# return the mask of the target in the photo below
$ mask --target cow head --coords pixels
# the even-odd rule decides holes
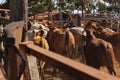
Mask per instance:
[[[88,41],[92,39],[92,38],[96,38],[95,37],[94,35],[95,31],[94,29],[85,29],[83,32],[83,37],[85,41]]]
[[[87,29],[95,29],[96,31],[97,27],[97,24],[98,26],[97,22],[91,21],[87,23],[85,27]]]

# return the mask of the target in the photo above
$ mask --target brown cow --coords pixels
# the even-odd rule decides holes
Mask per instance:
[[[39,30],[36,34],[36,35],[33,39],[34,44],[39,46],[47,50],[49,50],[49,46],[47,40],[45,39],[44,32],[42,29],[40,32]],[[40,78],[43,79],[44,77],[44,71],[45,61],[37,59],[38,67],[40,74]]]
[[[50,50],[64,56],[68,57],[72,59],[76,59],[75,58],[74,56],[75,56],[74,52],[75,48],[75,40],[73,35],[69,30],[61,28],[58,28],[54,25],[49,25],[49,29],[50,29],[48,33],[48,37],[47,38]],[[57,72],[59,71],[55,68],[53,68],[53,71],[54,73]]]
[[[115,68],[115,61],[113,48],[111,44],[112,43],[106,42],[106,41],[95,37],[93,33],[93,29],[87,29],[86,32],[86,46],[84,48],[86,61],[87,65],[91,66],[95,68],[100,69],[101,66],[106,66],[110,74],[112,74],[116,75]]]
[[[34,43],[39,46],[48,50],[49,50],[49,46],[48,43],[43,34],[44,34],[44,31],[40,30],[42,31],[39,31],[37,32],[35,37],[33,39]]]
[[[66,56],[70,58],[74,58],[75,54],[74,56],[75,42],[75,40],[73,35],[69,30],[61,28],[53,27],[55,26],[50,26],[49,29],[50,27],[50,31],[48,33],[48,43],[51,51],[53,51],[62,55]]]
[[[100,26],[94,25],[96,24],[93,25],[91,21],[90,23],[88,23],[86,28],[91,28],[95,30],[96,31],[95,34],[96,37],[99,38],[103,39],[111,43],[113,47],[114,52],[115,54],[114,53],[115,57],[115,58],[119,63],[120,65],[120,32],[116,32],[110,30],[110,28],[108,32],[108,29],[106,30],[107,29]]]
[[[115,59],[119,62],[120,65],[120,33],[116,32],[108,32],[106,33],[100,32],[100,34],[95,34],[97,38],[98,37],[101,38],[111,43],[113,47],[115,55]]]
[[[76,58],[79,58],[80,62],[85,63],[84,53],[83,46],[85,45],[85,41],[84,41],[82,33],[84,30],[84,28],[79,26],[80,27],[76,26],[73,22],[68,22],[64,24],[63,28],[65,28],[69,29],[69,30],[73,35],[75,39],[75,53],[76,55],[77,53]]]
[[[85,63],[84,53],[83,46],[85,45],[85,41],[84,41],[82,33],[84,30],[84,28],[80,27],[71,27],[73,28],[69,28],[69,30],[73,35],[75,39],[75,51],[77,55],[76,57],[80,58],[80,62]]]

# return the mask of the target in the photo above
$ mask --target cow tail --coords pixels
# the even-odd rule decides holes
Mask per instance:
[[[109,61],[109,57],[108,57],[106,48],[105,47],[102,43],[101,46],[104,47],[102,48],[106,50],[103,50],[106,52],[103,52],[105,57],[106,62],[107,62],[108,67],[109,65],[109,70],[108,68],[109,72],[111,70],[115,76],[116,74],[116,73],[112,65]],[[112,74],[112,73],[111,72],[111,74]]]
[[[75,55],[74,55],[74,49],[75,49],[75,40],[74,40],[74,36],[72,35],[72,33],[70,33],[70,31],[66,31],[65,42],[66,43],[66,51],[67,51],[67,54],[69,58],[71,58],[74,59],[75,58]],[[73,37],[73,38],[72,38]]]
[[[66,49],[65,53],[66,51],[66,56],[69,57],[70,57],[68,50],[69,52],[68,44],[69,46],[69,37],[68,32],[65,32],[65,49],[66,47],[65,51]]]

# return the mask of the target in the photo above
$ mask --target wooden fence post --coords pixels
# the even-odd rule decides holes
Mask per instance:
[[[15,53],[15,51],[12,47],[8,46],[8,66],[7,70],[8,74],[7,73],[8,77],[8,80],[17,80],[17,57]]]
[[[27,48],[25,44],[23,43],[24,44],[19,44],[20,49],[21,49],[24,54],[24,56],[26,60],[26,65],[25,70],[23,76],[23,80],[31,80],[30,75],[30,73],[28,63],[26,53],[27,55]]]

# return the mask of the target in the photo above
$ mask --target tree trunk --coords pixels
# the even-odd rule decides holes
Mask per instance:
[[[27,0],[13,0],[15,1],[11,0],[10,1],[10,22],[17,21],[25,20],[26,22],[27,18]]]

